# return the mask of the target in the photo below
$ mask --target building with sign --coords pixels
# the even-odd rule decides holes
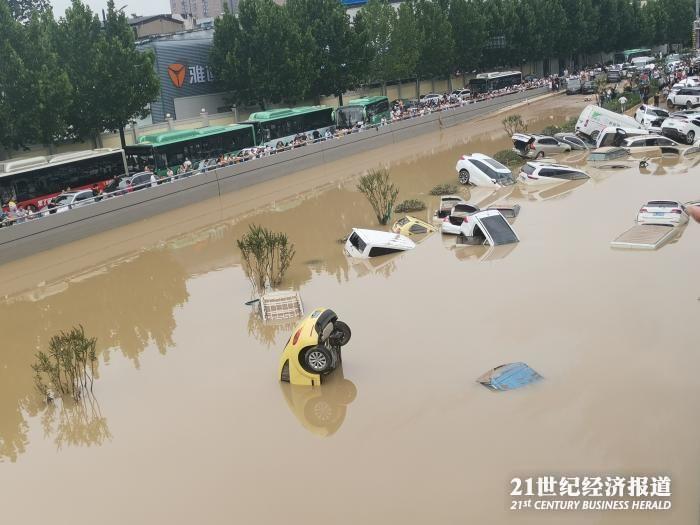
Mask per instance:
[[[197,117],[203,108],[210,114],[230,111],[231,107],[226,104],[225,93],[217,89],[214,76],[209,65],[209,56],[213,40],[213,30],[199,30],[155,37],[139,42],[138,47],[143,50],[150,49],[155,53],[155,66],[161,85],[161,96],[151,104],[151,116],[153,123],[164,122],[169,114],[173,118],[181,119]]]

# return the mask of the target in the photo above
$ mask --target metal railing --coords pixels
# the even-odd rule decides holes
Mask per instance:
[[[10,210],[9,213],[0,211],[0,228],[31,222],[52,215],[87,206],[113,198],[119,197],[133,192],[173,182],[220,168],[253,161],[309,145],[330,141],[339,140],[346,136],[381,128],[390,124],[423,117],[434,113],[448,111],[525,91],[541,88],[549,85],[544,80],[517,87],[519,89],[506,89],[484,95],[474,99],[454,101],[440,104],[419,104],[398,113],[392,111],[392,119],[378,124],[358,126],[347,130],[336,129],[332,135],[293,141],[292,143],[277,147],[264,146],[247,148],[234,157],[226,156],[223,160],[205,159],[199,163],[198,168],[164,177],[157,177],[157,181],[149,181],[136,185],[131,185],[109,192],[102,192],[89,198],[63,205],[43,208],[34,212],[27,210]]]

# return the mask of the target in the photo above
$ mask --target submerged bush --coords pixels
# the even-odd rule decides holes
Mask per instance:
[[[430,191],[430,195],[440,196],[443,195],[454,194],[458,192],[458,187],[453,184],[440,184],[433,187]]]
[[[542,132],[543,135],[553,136],[557,133],[562,133],[564,132],[571,133],[575,132],[575,128],[577,120],[577,118],[573,117],[560,126],[556,125],[551,125],[544,128]]]
[[[274,287],[280,284],[295,254],[294,244],[290,243],[286,234],[273,232],[261,226],[250,225],[249,232],[243,235],[237,242],[238,247],[241,251],[246,274],[250,279],[254,289],[258,293],[263,293],[267,287]]]
[[[415,199],[410,199],[402,202],[397,205],[394,210],[397,213],[403,213],[419,211],[426,209],[426,204],[422,201]]]
[[[511,136],[516,133],[525,133],[528,129],[527,125],[519,114],[506,116],[502,121],[503,128],[509,136]]]
[[[74,327],[68,332],[61,332],[50,339],[48,354],[41,351],[36,354],[36,362],[31,367],[35,374],[34,378],[36,387],[47,400],[68,395],[77,401],[88,391],[92,392],[94,377],[94,367],[97,360],[96,355],[96,338],[87,338],[82,327]]]
[[[361,177],[357,189],[366,196],[371,205],[380,224],[385,225],[391,217],[392,211],[399,189],[389,179],[389,170],[385,168],[379,168],[381,169],[371,170],[365,175]]]
[[[508,167],[520,165],[524,162],[524,159],[515,152],[511,150],[502,150],[495,153],[493,157],[495,160]]]

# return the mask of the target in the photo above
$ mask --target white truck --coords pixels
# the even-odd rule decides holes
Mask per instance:
[[[604,129],[609,127],[618,128],[644,129],[642,125],[633,118],[629,116],[610,111],[596,105],[587,105],[581,113],[576,124],[575,131],[589,137],[595,142],[598,136]]]

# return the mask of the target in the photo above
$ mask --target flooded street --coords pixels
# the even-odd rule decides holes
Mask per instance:
[[[424,199],[429,209],[412,214],[429,222],[439,198],[427,194],[436,183],[456,183],[455,163],[462,153],[492,153],[512,146],[499,121],[507,114],[521,113],[533,132],[580,114],[584,98],[560,96],[260,185],[115,230],[0,267],[0,492],[5,523],[267,524],[272,523],[401,524],[692,524],[700,521],[700,423],[693,409],[700,398],[696,323],[700,314],[700,225],[691,222],[676,241],[654,252],[611,250],[609,242],[632,225],[641,205],[651,199],[700,199],[700,167],[663,160],[645,169],[589,170],[592,179],[536,190],[510,186],[494,194],[482,188],[459,188],[465,199],[484,205],[505,201],[523,206],[513,226],[522,242],[510,249],[457,245],[454,237],[432,234],[411,251],[369,261],[348,260],[339,241],[354,227],[378,228],[372,209],[355,187],[364,170],[386,164],[401,191],[398,200]],[[252,223],[285,232],[296,247],[296,257],[281,287],[299,289],[307,312],[318,306],[331,307],[354,331],[342,367],[320,389],[280,384],[276,376],[279,357],[294,324],[266,324],[244,303],[252,297],[235,242]],[[511,512],[511,478],[541,476],[669,475],[673,481],[673,509],[665,512]],[[79,406],[46,410],[35,391],[30,364],[56,333],[79,324],[98,341],[99,363],[93,398]],[[488,369],[513,361],[524,361],[545,378],[537,384],[511,392],[492,393],[474,381]]]

